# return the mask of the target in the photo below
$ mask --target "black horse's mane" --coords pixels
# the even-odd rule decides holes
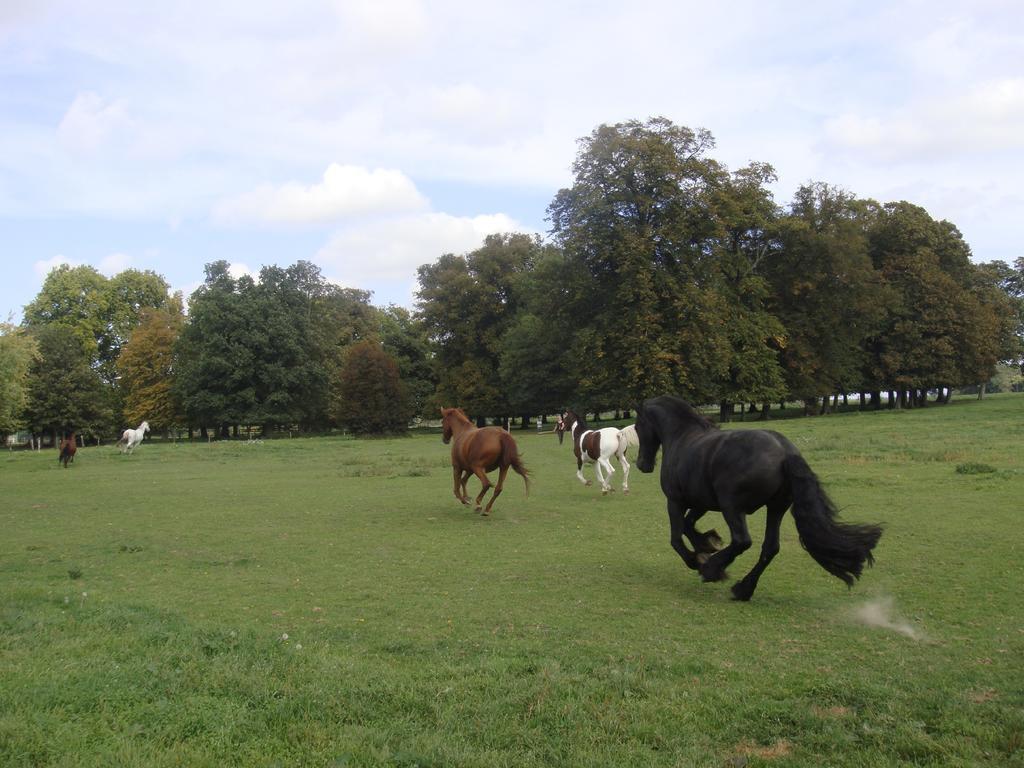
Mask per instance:
[[[693,423],[705,430],[715,430],[720,429],[717,425],[698,411],[686,401],[670,394],[654,398],[653,402],[671,414],[686,421]]]

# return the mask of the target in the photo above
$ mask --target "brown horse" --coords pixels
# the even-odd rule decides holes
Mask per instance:
[[[71,431],[65,439],[61,440],[59,448],[60,450],[58,461],[58,465],[62,463],[66,469],[70,460],[72,463],[77,449],[75,432]]]
[[[475,500],[475,510],[480,512],[482,499],[492,485],[486,473],[499,468],[499,477],[492,496],[482,514],[488,515],[495,501],[502,491],[505,478],[510,467],[525,479],[527,495],[529,491],[528,472],[521,461],[515,441],[506,431],[497,427],[477,428],[460,408],[441,408],[444,444],[451,443],[451,457],[454,481],[454,494],[461,503],[468,505],[469,501],[466,486],[469,476],[474,473],[481,481],[483,487]]]

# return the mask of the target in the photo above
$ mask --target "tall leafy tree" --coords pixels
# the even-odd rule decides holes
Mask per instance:
[[[253,288],[251,300],[257,322],[249,335],[254,345],[252,354],[256,364],[253,371],[254,401],[251,419],[264,425],[265,432],[278,425],[297,424],[307,426],[321,424],[326,420],[327,398],[327,369],[316,345],[315,319],[327,289],[318,267],[308,262],[301,261],[285,269],[274,266],[261,269],[259,283]]]
[[[960,311],[954,320],[954,335],[963,345],[959,351],[959,376],[956,384],[978,384],[980,396],[984,394],[986,382],[995,375],[999,362],[1019,363],[1024,357],[1024,298],[1013,295],[1013,283],[1007,286],[1007,276],[1011,281],[1014,276],[992,270],[991,265],[972,265],[972,275],[961,298]]]
[[[337,422],[356,435],[392,434],[406,431],[412,414],[407,392],[400,379],[398,364],[383,349],[377,341],[362,341],[352,346],[348,351],[346,362],[341,372],[341,378],[334,416]]]
[[[582,141],[573,169],[573,186],[560,190],[548,209],[553,234],[568,258],[582,268],[567,300],[582,329],[576,336],[573,361],[581,382],[582,397],[623,404],[693,383],[685,363],[688,339],[680,335],[677,320],[681,302],[697,313],[703,308],[699,289],[707,280],[707,241],[714,236],[714,224],[705,214],[712,180],[722,172],[706,154],[714,145],[711,134],[676,125],[662,117],[643,122],[635,121],[600,127]]]
[[[601,126],[580,142],[572,186],[559,192],[548,209],[553,233],[569,261],[581,266],[568,301],[581,326],[574,336],[572,356],[584,396],[594,403],[629,404],[651,395],[676,390],[699,402],[751,397],[768,398],[781,391],[781,376],[773,343],[782,330],[765,309],[766,287],[760,274],[761,264],[775,249],[771,228],[777,213],[766,185],[775,177],[770,165],[756,163],[731,174],[708,154],[715,144],[710,133],[676,125],[664,118]]]
[[[380,335],[380,318],[367,302],[368,293],[338,288],[324,281],[317,266],[303,260],[286,268],[271,266],[262,268],[258,282],[247,276],[232,278],[224,261],[207,264],[205,282],[191,297],[189,318],[178,345],[178,392],[191,424],[218,427],[223,435],[230,425],[260,424],[267,435],[279,427],[321,428],[329,425],[332,380],[336,379],[346,350],[353,342]]]
[[[70,329],[85,351],[98,363],[100,341],[106,333],[109,314],[109,297],[106,278],[91,266],[72,267],[63,263],[49,272],[39,293],[24,309],[24,325],[31,328],[47,325],[61,326]]]
[[[419,267],[418,315],[434,348],[437,367],[438,387],[436,404],[457,405],[480,417],[507,415],[511,407],[500,385],[499,363],[504,335],[514,322],[522,304],[522,291],[525,277],[533,267],[541,251],[539,239],[521,234],[488,236],[482,247],[465,256],[443,255],[435,263]]]
[[[129,269],[112,276],[106,284],[107,303],[106,330],[99,340],[99,362],[101,374],[108,382],[116,370],[116,363],[127,340],[143,320],[148,310],[168,308],[171,300],[168,283],[154,271]]]
[[[719,174],[712,189],[713,208],[709,211],[720,229],[713,243],[720,279],[707,289],[720,292],[729,306],[729,319],[725,326],[728,360],[727,373],[715,387],[720,402],[722,419],[728,419],[736,402],[766,402],[780,398],[786,392],[778,352],[784,344],[784,327],[768,307],[770,289],[764,273],[779,256],[782,246],[778,234],[779,213],[768,186],[777,179],[774,169],[766,163],[753,163],[731,174]]]
[[[579,384],[578,373],[573,367],[570,354],[581,321],[570,314],[571,308],[565,298],[572,294],[574,264],[568,262],[558,248],[548,245],[543,248],[531,269],[522,276],[519,310],[502,337],[498,369],[502,390],[509,404],[510,412],[524,419],[531,415],[561,412],[567,407],[591,408],[597,405],[578,401]]]
[[[179,362],[175,381],[176,391],[190,425],[200,427],[205,434],[208,428],[215,427],[226,436],[230,425],[248,422],[255,414],[255,400],[254,371],[257,364],[254,354],[255,344],[251,335],[259,332],[260,316],[257,302],[252,300],[256,283],[246,275],[237,280],[229,274],[229,264],[223,260],[206,265],[206,280],[192,295],[189,302],[189,319],[182,331],[174,354]]]
[[[797,398],[813,403],[833,393],[853,391],[865,388],[864,372],[872,339],[882,328],[895,297],[872,262],[868,252],[867,230],[874,217],[874,203],[856,200],[849,192],[823,183],[811,183],[798,188],[787,214],[780,222],[781,253],[768,264],[767,276],[772,286],[771,309],[785,326],[786,336],[782,356],[788,393]]]
[[[378,311],[380,323],[380,339],[386,353],[394,359],[399,369],[399,374],[408,394],[412,415],[422,417],[432,410],[432,398],[437,386],[437,376],[433,365],[429,341],[423,323],[405,308],[393,305]]]
[[[131,332],[141,321],[141,313],[148,308],[163,308],[168,302],[168,286],[162,277],[151,271],[126,270],[109,279],[90,266],[71,267],[65,264],[54,269],[48,275],[39,294],[25,307],[24,322],[25,326],[58,325],[71,329],[89,356],[91,362],[106,383],[113,384],[116,377],[116,362],[122,348]]]
[[[113,413],[109,388],[105,387],[73,329],[60,325],[44,325],[32,331],[38,346],[38,356],[30,366],[28,374],[28,394],[23,420],[32,431],[51,434],[55,439],[68,429],[74,429],[81,435],[103,436],[113,431]]]
[[[334,424],[333,414],[338,395],[338,388],[348,349],[358,342],[377,338],[381,325],[381,320],[376,310],[370,305],[370,292],[361,290],[328,285],[318,303],[314,314],[311,340],[317,357],[322,361],[326,372],[326,415],[330,424]]]
[[[971,295],[971,285],[975,278],[970,259],[970,250],[955,226],[945,221],[936,221],[921,207],[902,201],[883,206],[869,231],[869,252],[873,262],[897,297],[884,329],[876,338],[868,375],[900,393],[902,402],[922,402],[926,388],[954,386],[964,378],[962,351],[977,338],[973,324],[980,321],[977,302]],[[909,401],[903,395],[913,395]]]
[[[1001,260],[977,265],[978,278],[981,283],[998,288],[1006,297],[1005,322],[1009,324],[1010,334],[1005,340],[1005,348],[1001,354],[1001,361],[1019,367],[1024,373],[1024,257],[1019,257],[1011,266]]]
[[[185,321],[180,294],[164,309],[143,310],[141,323],[133,332],[124,346],[118,360],[120,383],[123,393],[125,423],[131,426],[147,420],[154,430],[165,429],[185,423],[174,387],[176,372],[174,350]]]
[[[5,435],[21,428],[24,423],[22,417],[28,394],[29,369],[38,354],[36,341],[25,330],[8,323],[0,323],[0,435]]]

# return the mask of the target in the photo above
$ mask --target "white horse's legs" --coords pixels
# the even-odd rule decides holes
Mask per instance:
[[[624,494],[629,492],[628,482],[631,465],[626,459],[624,450],[620,450],[618,454],[618,459],[623,471],[623,475],[622,490]]]

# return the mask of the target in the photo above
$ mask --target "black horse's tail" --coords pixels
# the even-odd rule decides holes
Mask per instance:
[[[502,440],[502,464],[509,466],[517,473],[521,475],[524,479],[527,495],[529,495],[529,474],[519,455],[517,446],[513,438],[509,435],[505,434]]]
[[[870,566],[874,562],[871,550],[875,547],[882,533],[881,525],[842,523],[836,520],[838,511],[821,486],[816,476],[799,453],[789,453],[784,462],[793,498],[792,512],[801,543],[811,556],[826,570],[842,580],[850,587],[861,574],[866,561]]]

